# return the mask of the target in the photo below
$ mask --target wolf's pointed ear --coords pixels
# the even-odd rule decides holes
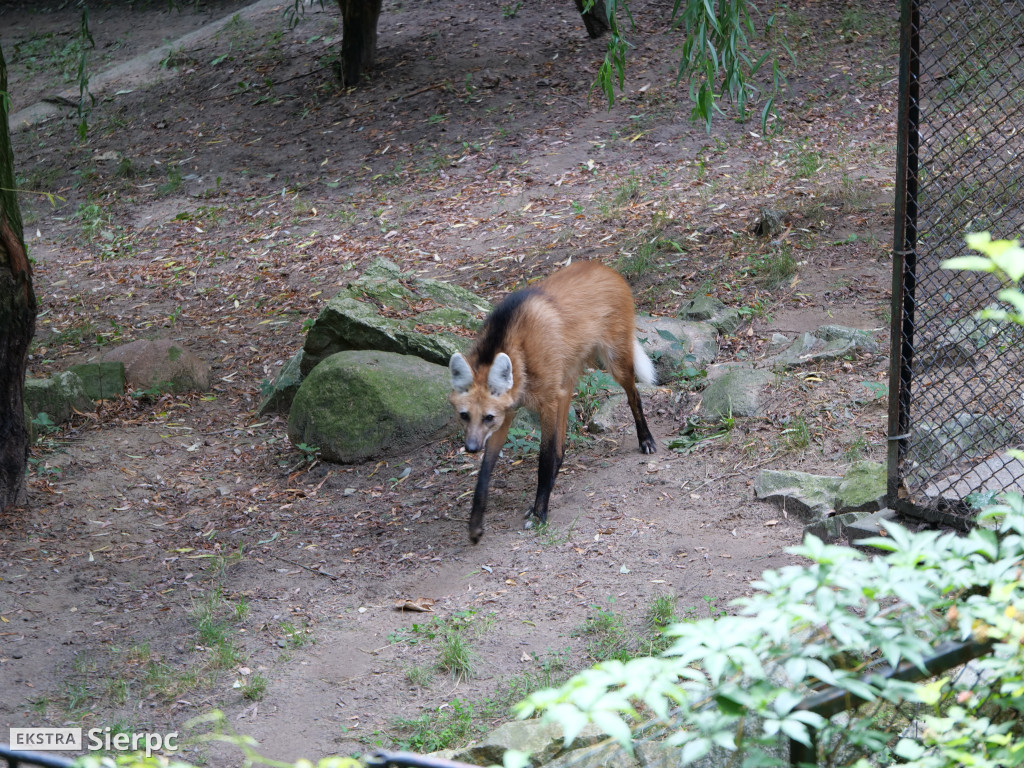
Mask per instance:
[[[507,354],[503,353],[499,353],[495,358],[490,370],[488,377],[488,385],[492,393],[497,396],[503,395],[513,387],[513,371],[512,362]]]
[[[452,388],[459,393],[464,393],[468,391],[473,383],[473,373],[468,363],[461,353],[454,353],[450,359],[449,366]]]

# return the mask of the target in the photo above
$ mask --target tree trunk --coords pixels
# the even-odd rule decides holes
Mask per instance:
[[[364,71],[374,65],[376,59],[377,27],[382,0],[337,0],[342,16],[343,31],[341,51],[341,60],[338,74],[343,86],[352,86],[358,83]]]
[[[23,399],[28,350],[35,329],[36,299],[32,284],[31,269],[24,244],[22,223],[15,190],[13,155],[8,125],[6,64],[0,49],[0,512],[25,502],[25,478],[28,450],[28,434],[26,426]]]
[[[586,12],[583,11],[583,4],[584,0],[575,0],[576,7],[581,14],[588,33],[589,37],[593,38],[597,38],[610,30],[610,27],[605,0],[595,0],[590,11]]]

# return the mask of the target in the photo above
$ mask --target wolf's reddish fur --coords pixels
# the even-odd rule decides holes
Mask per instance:
[[[539,413],[542,431],[537,497],[527,516],[546,522],[549,496],[562,461],[569,408],[577,380],[587,365],[602,365],[625,390],[635,420],[641,452],[654,453],[655,444],[645,420],[633,376],[651,384],[654,379],[653,367],[635,338],[634,303],[627,283],[617,272],[596,262],[581,262],[562,269],[535,286],[510,295],[493,311],[468,357],[457,354],[450,360],[453,388],[450,398],[466,429],[466,451],[484,450],[470,521],[470,539],[475,542],[481,537],[490,475],[517,409],[522,406]]]

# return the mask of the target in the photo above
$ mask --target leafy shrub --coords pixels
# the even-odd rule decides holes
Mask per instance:
[[[981,513],[982,520],[1002,520],[1000,531],[982,527],[963,537],[931,531],[912,533],[895,524],[886,525],[887,535],[871,542],[888,554],[872,557],[854,549],[826,544],[812,536],[791,551],[812,563],[764,573],[754,596],[733,602],[737,614],[672,626],[666,632],[676,640],[661,657],[605,662],[581,673],[559,689],[536,692],[517,707],[522,718],[540,711],[563,726],[569,741],[591,720],[629,749],[635,726],[667,725],[673,731],[665,743],[680,747],[683,764],[692,763],[715,749],[738,753],[736,766],[781,757],[779,736],[810,744],[811,729],[820,730],[819,739],[828,754],[872,754],[875,760],[920,757],[920,766],[960,766],[959,758],[933,763],[946,744],[952,752],[966,732],[986,741],[973,749],[992,749],[993,764],[1005,764],[995,753],[1012,748],[999,742],[1017,727],[1013,719],[1024,704],[1018,693],[1024,682],[1024,591],[1019,581],[1024,551],[1024,501],[1020,494],[1006,494],[1003,504]],[[994,642],[993,655],[980,663],[988,672],[968,690],[948,679],[919,686],[884,677],[876,662],[895,666],[906,660],[919,666],[939,643],[972,638]],[[868,711],[837,725],[795,706],[823,682],[867,700]],[[959,725],[955,739],[938,727],[928,728],[919,744],[897,738],[907,719],[892,718],[894,702],[912,701],[935,709],[920,720],[937,726],[952,715]]]
[[[562,725],[569,742],[591,721],[628,749],[650,733],[668,734],[663,743],[678,748],[682,765],[710,756],[711,764],[752,766],[785,763],[787,737],[809,746],[816,738],[818,765],[883,765],[896,762],[917,768],[1021,765],[1024,761],[1024,496],[1010,491],[978,515],[979,526],[965,536],[931,531],[912,533],[896,524],[885,524],[885,535],[869,542],[885,554],[871,556],[850,548],[828,545],[811,535],[791,551],[811,563],[763,573],[753,596],[733,602],[736,615],[676,625],[666,631],[676,639],[660,657],[602,662],[559,687],[534,693],[517,707],[520,718],[539,713]],[[1016,241],[995,241],[983,234],[968,236],[968,244],[982,255],[962,257],[943,263],[950,268],[991,272],[1003,283],[996,299],[1011,308],[991,307],[981,314],[987,319],[1024,325],[1024,251]],[[924,670],[924,659],[944,642],[988,643],[991,653],[973,664],[973,674],[945,676],[912,685],[884,674],[904,662]],[[848,715],[829,720],[796,706],[822,684],[834,686],[867,703]],[[910,725],[916,725],[921,736],[910,738]],[[915,708],[909,715],[903,712],[904,702]]]

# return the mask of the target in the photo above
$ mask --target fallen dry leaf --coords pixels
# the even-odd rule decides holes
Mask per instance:
[[[396,610],[408,610],[418,612],[432,612],[435,601],[430,598],[425,598],[421,597],[414,600],[408,599],[399,599],[395,601],[394,606]]]

